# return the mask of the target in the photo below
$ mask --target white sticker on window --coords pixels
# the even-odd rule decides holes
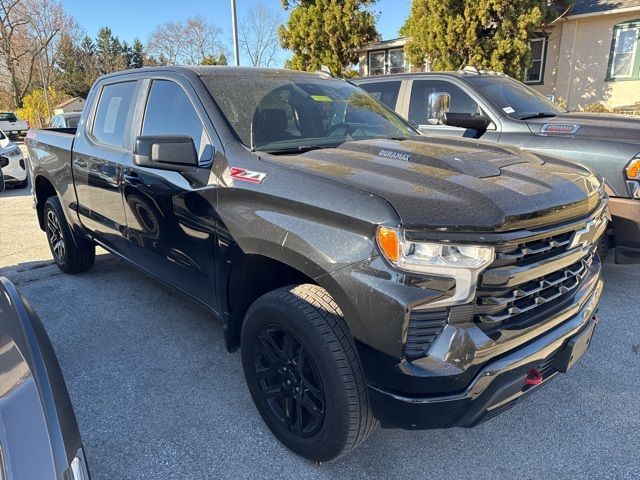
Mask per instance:
[[[123,97],[112,97],[109,101],[104,122],[103,133],[112,134],[115,132],[115,126],[119,108]]]
[[[510,114],[514,113],[516,111],[510,106],[506,106],[508,107],[504,107],[503,110],[505,113]]]

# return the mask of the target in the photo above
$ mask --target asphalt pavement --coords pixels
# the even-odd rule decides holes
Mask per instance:
[[[87,273],[71,276],[62,274],[52,262],[44,234],[39,230],[29,191],[9,189],[0,195],[0,275],[10,278],[38,311],[56,350],[76,412],[94,480],[135,479],[313,478],[322,479],[388,478],[393,479],[617,479],[640,478],[640,317],[639,312],[640,266],[604,265],[606,286],[599,312],[602,319],[591,347],[584,358],[566,375],[560,376],[513,409],[476,428],[413,432],[377,429],[367,442],[349,456],[318,466],[291,453],[274,438],[257,413],[244,382],[239,353],[226,353],[221,325],[207,311],[103,251],[99,251],[95,267]]]

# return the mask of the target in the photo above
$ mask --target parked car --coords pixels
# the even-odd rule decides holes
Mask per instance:
[[[0,112],[0,129],[8,135],[15,139],[26,134],[30,127],[29,123],[23,120],[19,120],[13,112]]]
[[[81,112],[73,112],[60,114],[54,116],[49,123],[49,128],[73,128],[77,127],[81,117]]]
[[[25,188],[28,184],[28,172],[25,158],[19,146],[9,140],[6,134],[0,131],[0,169],[3,173],[5,184],[17,188]]]
[[[555,156],[573,162],[584,164],[604,176],[609,197],[612,221],[611,240],[616,247],[616,262],[640,262],[640,118],[620,115],[566,112],[537,92],[522,83],[503,75],[481,73],[473,68],[458,72],[417,73],[361,78],[353,81],[427,134],[477,138],[519,147],[535,153]]]
[[[288,448],[309,459],[324,462],[352,450],[370,434],[379,419],[383,427],[415,429],[473,426],[500,413],[581,358],[591,341],[602,284],[595,244],[606,227],[606,196],[601,178],[586,169],[567,162],[475,140],[427,138],[353,84],[324,75],[284,70],[223,67],[163,67],[122,72],[99,78],[90,91],[85,114],[74,136],[68,129],[31,130],[26,140],[31,158],[36,212],[59,269],[70,274],[91,268],[98,244],[208,307],[222,321],[228,350],[240,349],[248,388],[265,423]]]
[[[0,479],[47,479],[88,480],[89,476],[83,445],[70,399],[56,356],[42,323],[32,308],[8,279],[0,276]]]

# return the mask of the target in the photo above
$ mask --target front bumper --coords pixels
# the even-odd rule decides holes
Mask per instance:
[[[425,429],[474,426],[504,411],[525,395],[529,394],[553,378],[559,372],[555,367],[557,361],[563,354],[568,342],[593,328],[598,302],[602,293],[603,283],[599,279],[594,289],[579,311],[563,323],[540,337],[490,363],[483,367],[464,391],[455,394],[434,396],[408,396],[369,385],[368,391],[374,414],[384,428]],[[526,385],[525,381],[528,371],[535,369],[543,373],[542,382],[536,385]]]
[[[616,251],[616,263],[640,263],[640,200],[636,199],[616,197],[610,197],[609,201],[609,205],[614,232]]]

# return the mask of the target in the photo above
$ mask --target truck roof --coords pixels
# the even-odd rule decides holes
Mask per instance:
[[[206,76],[236,76],[240,75],[253,76],[271,76],[275,75],[282,76],[311,76],[317,78],[325,78],[329,75],[325,73],[308,72],[286,69],[251,67],[221,66],[198,66],[172,65],[170,66],[146,67],[138,69],[132,69],[116,72],[102,76],[100,79],[143,73],[171,72],[189,75]]]
[[[378,80],[382,81],[389,78],[403,78],[421,76],[454,76],[460,78],[466,78],[482,76],[508,77],[504,74],[499,72],[479,70],[475,69],[476,68],[471,69],[468,68],[464,70],[452,71],[413,72],[398,73],[361,77],[352,80],[356,83],[362,81]]]

